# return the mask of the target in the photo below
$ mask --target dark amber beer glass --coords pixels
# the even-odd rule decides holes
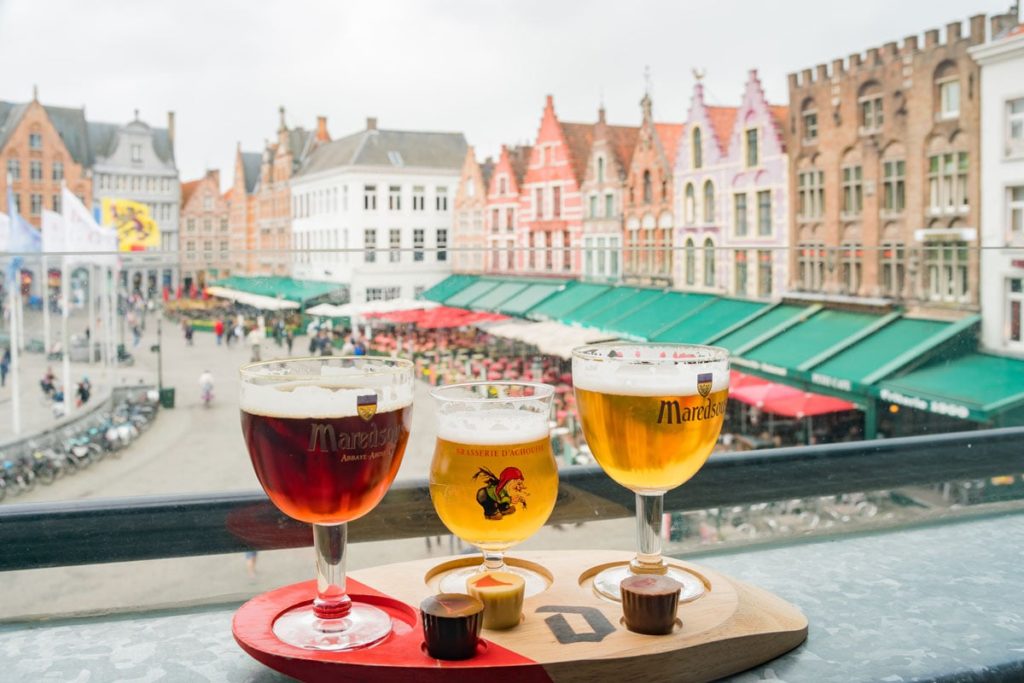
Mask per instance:
[[[243,434],[257,477],[272,502],[288,516],[313,525],[317,564],[317,597],[310,603],[284,613],[274,622],[274,632],[283,642],[310,649],[343,650],[371,645],[391,633],[391,617],[372,605],[354,602],[346,595],[344,566],[346,523],[365,515],[379,503],[397,474],[409,436],[413,382],[412,364],[402,360],[360,357],[331,357],[261,362],[241,368],[241,418]]]
[[[617,600],[620,596],[619,583],[631,573],[668,573],[684,584],[682,600],[698,598],[705,590],[701,581],[688,573],[667,566],[661,556],[660,535],[664,493],[685,483],[703,466],[717,442],[725,415],[729,382],[729,352],[715,347],[666,344],[637,344],[615,342],[578,348],[573,352],[573,383],[583,434],[596,460],[613,480],[637,493],[638,555],[630,565],[611,568],[595,576],[594,587],[600,594]]]

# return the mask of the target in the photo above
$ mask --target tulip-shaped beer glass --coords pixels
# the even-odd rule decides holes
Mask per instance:
[[[329,357],[262,362],[241,367],[240,401],[242,430],[257,477],[273,504],[293,519],[313,524],[317,586],[315,600],[281,615],[274,623],[274,632],[281,641],[298,647],[321,650],[344,650],[372,645],[392,632],[389,614],[369,604],[353,602],[347,594],[345,576],[346,523],[363,516],[379,503],[397,474],[409,436],[413,390],[413,367],[410,361],[367,357]]]
[[[715,347],[669,344],[641,344],[612,342],[576,348],[573,353],[573,380],[578,412],[586,441],[601,467],[616,482],[636,492],[638,552],[631,564],[607,569],[594,577],[594,589],[601,595],[619,601],[621,581],[632,573],[668,574],[683,584],[681,600],[692,600],[704,593],[703,583],[693,575],[667,566],[661,555],[661,528],[664,493],[688,481],[705,463],[717,441],[724,418],[729,386],[729,359],[727,350]]]
[[[430,474],[430,493],[438,515],[451,532],[483,552],[483,564],[443,576],[440,587],[443,592],[466,593],[466,579],[479,572],[499,570],[517,572],[526,580],[526,596],[546,589],[546,580],[528,569],[504,565],[504,551],[530,537],[544,525],[554,508],[558,487],[558,473],[550,442],[549,419],[553,389],[550,385],[512,382],[475,382],[437,388],[431,393],[438,407],[438,434]]]

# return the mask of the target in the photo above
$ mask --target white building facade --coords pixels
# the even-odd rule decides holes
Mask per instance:
[[[981,67],[981,188],[982,199],[981,222],[981,282],[982,344],[988,351],[1024,357],[1024,24],[1001,36],[996,36],[989,42],[971,49],[970,53]]]
[[[293,222],[291,275],[295,278],[347,284],[352,303],[414,297],[452,273],[451,238],[454,199],[467,149],[463,134],[379,130],[372,118],[364,131],[324,144],[312,153],[291,182]]]

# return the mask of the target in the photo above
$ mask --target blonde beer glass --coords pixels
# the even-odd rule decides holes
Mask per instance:
[[[727,350],[715,347],[675,344],[608,343],[579,347],[573,351],[573,385],[584,437],[598,463],[612,479],[636,493],[637,537],[638,553],[630,564],[613,567],[596,575],[593,586],[601,596],[621,600],[619,584],[632,573],[668,574],[683,584],[682,601],[697,599],[704,591],[703,583],[692,574],[667,566],[661,554],[661,530],[664,493],[685,483],[700,470],[717,442],[724,418],[729,386],[729,358]]]
[[[558,473],[550,442],[549,419],[553,390],[550,385],[512,382],[477,382],[446,386],[430,392],[438,408],[438,433],[430,473],[430,493],[437,514],[450,532],[483,551],[483,564],[444,575],[440,587],[443,592],[466,593],[466,579],[482,571],[504,570],[519,573],[526,581],[526,595],[536,594],[547,587],[546,579],[528,569],[506,566],[503,552],[533,535],[546,523],[555,505],[558,486]]]
[[[371,605],[352,601],[345,590],[346,524],[367,514],[378,504],[397,475],[408,439],[412,417],[413,365],[407,360],[361,357],[328,357],[265,361],[241,367],[240,403],[242,431],[257,477],[272,503],[288,516],[313,525],[317,586],[315,599],[278,616],[272,630],[281,641],[305,649],[345,650],[372,645],[390,634],[392,626],[388,613]]]

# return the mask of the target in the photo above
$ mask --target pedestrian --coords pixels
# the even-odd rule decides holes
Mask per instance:
[[[190,321],[186,319],[184,322],[184,334],[187,345],[192,346],[193,344],[193,338],[194,330],[192,325]]]
[[[293,354],[294,335],[292,329],[288,328],[285,333],[285,338],[288,352],[289,356]]]
[[[254,327],[248,336],[248,340],[251,346],[251,362],[257,362],[261,360],[261,344],[264,334],[262,329],[258,327]]]
[[[9,371],[11,362],[11,351],[9,346],[6,346],[3,354],[0,358],[0,387],[4,387],[6,383],[6,377]]]
[[[224,332],[224,324],[222,320],[218,319],[214,322],[214,330],[216,338],[216,345],[221,345]]]

